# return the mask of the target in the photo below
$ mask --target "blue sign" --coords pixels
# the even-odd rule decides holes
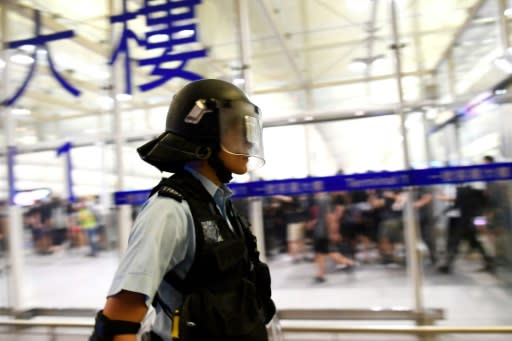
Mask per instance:
[[[147,91],[157,87],[176,77],[192,81],[204,78],[191,71],[185,69],[188,62],[193,59],[207,57],[207,50],[203,48],[197,48],[198,41],[195,12],[195,6],[200,4],[201,0],[144,0],[144,6],[133,12],[128,12],[126,0],[123,0],[123,14],[111,16],[109,21],[113,24],[122,24],[122,32],[121,37],[110,59],[109,64],[114,64],[120,54],[124,54],[125,93],[132,94],[132,80],[130,64],[132,60],[128,42],[132,40],[142,47],[153,52],[157,49],[161,50],[158,56],[152,53],[152,57],[138,59],[138,66],[152,66],[150,74],[154,76],[153,80],[139,86],[140,91]],[[138,37],[135,32],[128,28],[128,22],[137,19],[138,16],[144,16],[148,29],[144,37]]]
[[[71,203],[75,202],[76,200],[73,189],[73,186],[72,169],[73,171],[71,154],[72,144],[71,142],[68,142],[57,148],[56,153],[58,157],[64,155],[66,162],[66,180],[68,192],[68,201]]]
[[[3,101],[6,106],[10,106],[14,104],[26,89],[32,77],[34,76],[38,60],[37,55],[37,51],[40,50],[45,51],[48,64],[50,68],[51,72],[64,89],[65,89],[73,95],[78,97],[81,92],[68,82],[58,72],[51,56],[50,51],[46,43],[52,41],[74,37],[74,32],[71,30],[50,34],[41,34],[41,22],[40,11],[34,11],[35,31],[35,38],[13,41],[8,43],[8,48],[17,48],[26,45],[33,45],[35,48],[32,57],[33,61],[31,65],[28,73],[20,88],[16,92],[13,96]]]
[[[445,184],[455,184],[484,181],[486,182],[512,179],[512,163],[494,163],[484,165],[437,168],[388,172],[381,172],[323,177],[310,177],[306,178],[250,182],[246,183],[232,183],[228,185],[234,193],[234,198],[271,196],[278,195],[296,195],[308,193],[340,191],[350,191],[372,189],[387,189]],[[140,190],[138,191],[123,191],[115,193],[115,201],[117,205],[124,204],[141,205],[148,197],[150,190]]]
[[[141,205],[148,197],[150,193],[150,190],[139,190],[135,191],[130,191],[114,192],[114,201],[116,205]]]

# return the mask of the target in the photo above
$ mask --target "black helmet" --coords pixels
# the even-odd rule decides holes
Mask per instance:
[[[229,82],[215,79],[204,79],[189,83],[175,95],[170,105],[166,120],[166,131],[155,139],[146,143],[137,150],[141,158],[162,171],[176,172],[181,170],[185,162],[200,159],[208,159],[221,148],[229,153],[250,157],[249,167],[264,164],[261,134],[261,120],[259,108],[251,102],[242,90]]]

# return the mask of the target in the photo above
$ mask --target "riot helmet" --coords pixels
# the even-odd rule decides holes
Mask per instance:
[[[142,159],[160,170],[174,173],[180,171],[187,161],[207,159],[217,172],[226,173],[217,155],[221,149],[230,154],[243,156],[248,158],[248,169],[252,170],[264,164],[262,137],[262,129],[260,109],[250,101],[245,93],[238,87],[228,82],[215,79],[204,79],[189,83],[178,92],[172,100],[167,115],[165,133],[141,146],[137,150]]]

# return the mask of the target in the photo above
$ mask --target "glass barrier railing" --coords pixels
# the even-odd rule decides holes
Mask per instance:
[[[512,183],[508,164],[502,168],[473,168],[436,170],[436,173],[393,173],[286,180],[233,185],[235,207],[248,216],[253,200],[261,201],[264,245],[264,255],[271,268],[274,294],[279,308],[288,309],[308,307],[317,308],[389,309],[414,308],[407,252],[406,230],[409,225],[403,218],[407,192],[414,208],[421,262],[423,304],[425,308],[438,308],[447,311],[450,322],[471,323],[467,316],[469,305],[474,304],[481,325],[510,324],[512,320],[498,306],[500,300],[512,303],[512,296],[501,290],[504,283],[511,287],[512,251]],[[19,285],[24,308],[101,308],[119,261],[118,206],[106,211],[97,209],[95,196],[71,204],[58,200],[43,200],[34,205],[23,207],[23,281]],[[6,244],[2,242],[0,253],[0,307],[10,307],[9,270],[7,260]],[[117,203],[130,204],[132,218],[136,217],[148,191],[117,193]],[[411,186],[410,179],[422,179],[427,185]],[[487,302],[478,309],[480,302]],[[464,175],[473,179],[460,178]]]

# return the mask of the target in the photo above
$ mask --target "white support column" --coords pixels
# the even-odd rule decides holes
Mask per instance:
[[[241,75],[244,80],[243,88],[248,95],[250,95],[252,88],[252,76],[250,66],[250,36],[248,0],[237,0],[238,12],[239,35],[240,43]],[[266,250],[264,234],[262,198],[249,198],[249,218],[251,225],[252,232],[257,237],[257,246],[260,253],[260,259],[265,262],[266,256]],[[250,178],[255,178],[252,174]]]
[[[415,213],[413,206],[413,194],[410,188],[406,192],[407,197],[404,209],[405,230],[405,234],[407,258],[407,265],[410,282],[413,287],[414,308],[416,312],[423,312],[422,282],[423,276],[421,262],[421,253],[418,246],[418,228]],[[403,151],[404,169],[410,169],[410,164],[407,133],[405,125],[405,114],[403,108],[403,93],[401,71],[401,59],[398,23],[396,0],[389,0],[391,16],[391,23],[393,35],[393,42],[395,57],[395,74],[399,99],[399,103],[397,108],[400,118],[401,133],[403,138]]]
[[[498,13],[497,14],[498,32],[498,36],[500,43],[501,53],[506,54],[508,49],[510,46],[510,42],[509,38],[510,34],[510,30],[507,18],[504,13],[507,8],[507,0],[496,0],[497,2]]]
[[[13,199],[15,190],[14,175],[14,157],[12,154],[15,149],[15,122],[12,114],[8,107],[4,106],[1,109],[1,113],[4,118],[4,127],[6,139],[7,171],[7,185],[9,198],[8,215],[8,263],[8,304],[15,314],[22,311],[25,306],[24,297],[24,283],[23,278],[24,268],[23,235],[22,214],[21,209],[14,204]],[[3,49],[2,56],[5,62],[2,79],[3,86],[3,90],[0,96],[3,99],[8,98],[9,80],[8,74],[9,68],[9,55],[6,47],[9,35],[8,28],[8,6],[6,2],[3,2],[1,18],[2,42]]]
[[[124,169],[123,146],[124,140],[121,110],[117,96],[120,92],[118,78],[119,80],[119,63],[114,63],[111,68],[111,74],[112,90],[111,95],[114,102],[113,110],[114,120],[114,127],[115,151],[117,178],[116,190],[120,191],[124,189],[125,174]],[[126,249],[127,243],[127,239],[131,226],[131,205],[120,205],[117,209],[118,241],[118,250],[120,255],[122,255]],[[110,0],[110,7],[109,5],[111,15],[116,14],[117,7],[116,6],[117,1]],[[113,49],[115,45],[115,33],[113,25],[111,29],[110,45]]]
[[[25,290],[23,277],[24,271],[24,259],[22,215],[21,208],[10,204],[8,212],[8,241],[9,251],[8,255],[9,259],[8,286],[8,303],[14,314],[21,312],[26,308],[24,297]]]

